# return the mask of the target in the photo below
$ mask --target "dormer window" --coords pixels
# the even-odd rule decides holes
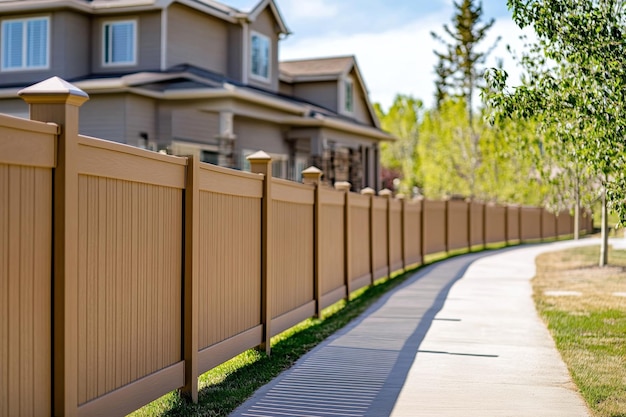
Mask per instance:
[[[103,64],[106,66],[131,65],[136,65],[136,21],[132,20],[124,21],[108,22],[103,25]]]
[[[251,32],[251,77],[265,81],[269,81],[270,77],[270,40],[268,37],[256,32]]]
[[[2,58],[1,69],[5,71],[29,69],[47,69],[49,66],[49,17],[39,17],[26,19],[4,20],[2,23]]]
[[[346,113],[354,113],[354,85],[352,79],[344,79],[344,104],[343,108]]]

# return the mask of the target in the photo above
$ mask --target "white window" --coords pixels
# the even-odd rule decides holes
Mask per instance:
[[[344,110],[349,113],[353,113],[354,109],[354,85],[352,80],[346,79],[344,82]]]
[[[270,40],[268,37],[252,31],[251,36],[251,74],[252,76],[266,81],[270,79]]]
[[[45,69],[49,67],[49,17],[34,18],[14,20],[6,20],[2,22],[2,62],[1,66],[2,70]]]
[[[136,21],[119,21],[105,23],[103,27],[103,65],[136,65]]]

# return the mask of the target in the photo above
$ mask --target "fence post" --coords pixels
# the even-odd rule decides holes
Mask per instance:
[[[261,285],[261,321],[263,325],[263,331],[262,342],[260,348],[265,350],[266,354],[270,356],[271,350],[271,326],[272,316],[271,309],[272,305],[271,292],[271,278],[270,245],[272,241],[271,231],[273,218],[272,217],[272,162],[271,157],[261,150],[247,157],[248,161],[250,162],[251,172],[264,175],[263,188],[263,196],[261,206]]]
[[[320,224],[321,203],[320,194],[321,193],[320,186],[322,174],[322,171],[316,167],[312,166],[302,171],[302,182],[305,184],[315,185],[314,208],[314,230],[313,234],[314,240],[313,278],[314,282],[314,298],[316,302],[315,315],[319,319],[321,316],[321,269]]]
[[[387,240],[386,250],[387,268],[388,272],[386,277],[390,278],[392,265],[391,264],[391,203],[392,191],[388,189],[384,189],[379,192],[379,196],[383,196],[386,200],[386,218]]]
[[[350,192],[351,184],[348,182],[336,182],[334,185],[335,189],[345,193],[344,208],[344,284],[346,288],[346,295],[345,300],[349,302],[351,291],[351,287],[350,283],[351,279],[351,241],[350,237],[351,233],[350,222]]]
[[[369,196],[369,244],[370,266],[371,284],[373,284],[375,279],[374,277],[375,273],[374,266],[374,254],[373,229],[373,198],[375,194],[375,190],[369,187],[367,187],[361,190],[361,194]]]
[[[198,400],[198,318],[199,314],[198,307],[198,274],[199,252],[199,160],[197,156],[187,158],[187,169],[185,195],[185,215],[184,230],[185,242],[184,260],[183,327],[183,346],[185,365],[185,384],[182,391],[195,404]]]
[[[78,256],[78,172],[77,166],[79,113],[79,107],[89,99],[88,95],[76,87],[57,77],[53,77],[22,90],[17,94],[30,106],[30,119],[45,122],[54,122],[61,126],[57,151],[57,163],[54,175],[53,205],[54,209],[53,230],[53,308],[52,317],[54,317],[52,334],[53,354],[53,415],[76,416],[78,411],[78,330],[74,321],[78,314],[78,274],[76,260]]]

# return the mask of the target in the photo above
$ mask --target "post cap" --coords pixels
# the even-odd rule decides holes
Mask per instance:
[[[20,90],[18,94],[21,98],[29,104],[68,104],[80,106],[89,99],[89,96],[81,89],[56,76],[54,76],[38,83]]]
[[[323,172],[315,166],[312,166],[302,171],[302,182],[306,184],[318,184],[320,181],[323,174]]]
[[[349,191],[351,188],[351,183],[346,181],[337,181],[339,182],[335,182],[334,186],[336,190],[341,191]]]
[[[246,159],[252,162],[253,161],[271,161],[271,157],[266,153],[263,151],[258,151],[248,156],[247,157]]]
[[[393,194],[393,192],[391,190],[387,189],[382,189],[384,190],[380,190],[378,194],[380,196],[382,196],[390,198]]]
[[[360,193],[363,195],[374,195],[376,194],[375,190],[370,187],[365,187],[367,188],[362,189]]]

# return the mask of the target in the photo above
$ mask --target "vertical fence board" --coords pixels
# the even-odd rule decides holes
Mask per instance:
[[[462,249],[469,247],[469,238],[468,234],[469,230],[468,225],[468,203],[463,200],[450,200],[446,203],[448,204],[447,219],[448,250]]]
[[[522,207],[520,215],[521,216],[520,225],[521,223],[520,232],[520,239],[523,241],[541,239],[541,211],[542,209],[534,207]]]
[[[347,296],[344,279],[344,267],[345,251],[344,232],[345,226],[344,222],[345,196],[343,192],[331,190],[321,189],[321,205],[319,231],[320,245],[320,276],[321,280],[320,287],[322,296],[329,295],[335,291],[340,290],[335,296],[324,300],[321,307],[323,308]]]
[[[484,220],[484,215],[483,210],[485,210],[485,204],[476,202],[470,202],[470,244],[473,246],[477,245],[481,245],[485,243],[485,238],[484,233],[485,229]]]
[[[423,222],[423,236],[424,254],[431,254],[446,251],[446,201],[441,201],[423,200],[424,219]]]
[[[369,208],[370,196],[351,193],[349,198],[350,202],[350,230],[351,234],[350,239],[351,257],[350,261],[351,265],[351,290],[353,291],[371,283],[370,262],[370,233]]]
[[[390,272],[394,272],[402,269],[404,265],[403,258],[403,246],[402,237],[403,239],[402,231],[403,225],[402,210],[403,202],[399,200],[390,200],[389,205],[390,212],[389,215],[389,243],[390,265]]]
[[[412,265],[420,263],[424,260],[422,258],[421,237],[422,233],[421,228],[422,204],[422,200],[412,200],[406,202],[405,206],[404,233],[405,240],[404,247],[404,254],[407,265]]]
[[[488,204],[486,207],[486,219],[489,219],[485,224],[485,239],[486,243],[495,243],[504,242],[506,239],[506,221],[507,223],[506,213],[507,207],[493,204]]]
[[[521,208],[518,206],[507,206],[507,243],[515,242],[519,241],[521,237],[520,232],[520,212]]]

